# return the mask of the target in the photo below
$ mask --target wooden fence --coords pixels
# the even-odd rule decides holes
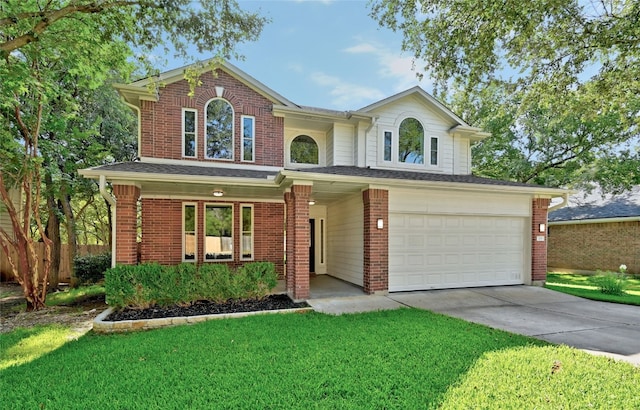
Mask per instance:
[[[69,282],[71,278],[72,268],[72,261],[69,260],[68,255],[68,247],[67,243],[62,245],[59,278],[60,282]],[[8,280],[14,280],[11,272],[11,268],[7,256],[2,248],[0,248],[0,276],[3,281]],[[110,245],[78,245],[78,255],[97,254],[107,252],[111,250]],[[42,260],[44,253],[44,244],[40,243],[36,244],[38,254]]]

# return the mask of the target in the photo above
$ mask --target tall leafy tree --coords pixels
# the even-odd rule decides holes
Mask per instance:
[[[134,68],[133,61],[145,68],[152,67],[147,57],[160,45],[173,49],[177,55],[187,57],[190,47],[222,57],[231,56],[237,43],[257,38],[266,20],[258,15],[242,11],[234,0],[204,0],[197,3],[191,0],[46,0],[5,0],[0,5],[0,148],[0,204],[11,218],[12,232],[0,231],[0,245],[9,256],[14,250],[18,257],[10,260],[14,275],[23,288],[29,310],[43,308],[51,262],[51,241],[47,235],[39,205],[43,196],[42,187],[45,168],[51,172],[60,154],[43,158],[42,151],[56,146],[67,148],[68,140],[57,137],[68,131],[79,110],[77,91],[93,90],[103,84],[113,70],[128,75]],[[35,248],[35,240],[41,240],[45,246],[44,262],[40,261]],[[191,85],[197,85],[197,76],[190,74]],[[18,201],[11,193],[12,189],[20,192]],[[63,177],[60,186],[66,186]],[[76,87],[68,87],[74,81]]]
[[[633,0],[590,2],[574,0],[546,0],[530,2],[481,0],[426,1],[371,0],[371,14],[381,25],[404,33],[403,48],[425,63],[424,72],[435,79],[437,96],[444,99],[453,96],[449,103],[471,123],[492,132],[493,136],[475,147],[475,171],[480,174],[528,182],[543,183],[554,186],[596,181],[611,190],[620,190],[640,181],[639,125],[640,117],[640,3]],[[631,167],[635,172],[625,173]]]

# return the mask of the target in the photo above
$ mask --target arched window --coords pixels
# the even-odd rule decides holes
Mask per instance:
[[[206,121],[205,154],[206,158],[215,159],[233,159],[234,145],[233,137],[234,129],[234,114],[233,109],[227,101],[220,99],[214,99],[209,101],[206,107]]]
[[[398,154],[398,161],[402,163],[424,164],[424,129],[421,123],[416,118],[406,118],[401,123],[399,129]]]
[[[306,164],[318,164],[319,161],[318,146],[314,139],[306,135],[299,135],[291,142],[290,157],[291,163]]]

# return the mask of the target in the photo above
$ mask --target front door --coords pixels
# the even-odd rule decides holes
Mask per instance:
[[[310,228],[309,233],[310,238],[309,245],[309,273],[315,273],[315,219],[309,219]]]

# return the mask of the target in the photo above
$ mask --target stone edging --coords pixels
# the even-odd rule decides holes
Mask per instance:
[[[222,314],[216,314],[193,316],[188,316],[135,320],[113,321],[105,321],[106,317],[113,312],[113,308],[109,308],[97,316],[93,322],[93,331],[97,333],[104,333],[127,332],[133,331],[155,329],[164,327],[203,322],[211,320],[237,318],[265,314],[294,313],[312,311],[313,307],[301,308],[259,311],[251,312],[245,312]]]

